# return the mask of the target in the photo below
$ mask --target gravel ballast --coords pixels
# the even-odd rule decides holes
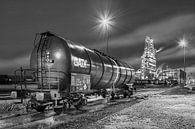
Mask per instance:
[[[143,89],[139,89],[139,91],[130,98],[116,100],[106,103],[106,101],[102,101],[95,103],[90,103],[81,110],[76,110],[72,108],[64,113],[56,116],[54,112],[50,111],[43,113],[35,113],[18,116],[0,120],[0,124],[6,124],[6,126],[0,126],[0,128],[4,127],[16,129],[49,129],[47,128],[56,129],[195,129],[195,94],[186,90],[178,89],[174,88],[155,88],[151,89],[149,88]],[[11,126],[8,126],[10,122]]]
[[[183,95],[162,95],[159,94],[157,95],[150,96],[148,100],[143,101],[116,113],[106,117],[86,127],[88,129],[195,129],[195,94]]]

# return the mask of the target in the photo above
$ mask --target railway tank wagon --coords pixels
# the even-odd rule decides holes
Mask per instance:
[[[98,51],[89,49],[83,46],[78,43],[75,43],[70,40],[60,37],[53,33],[49,32],[45,32],[40,34],[40,38],[36,44],[32,52],[30,62],[30,66],[35,72],[35,77],[37,78],[38,86],[38,91],[31,100],[31,104],[36,110],[41,111],[45,109],[49,104],[54,103],[54,107],[57,109],[63,107],[64,104],[73,102],[73,106],[78,107],[79,103],[83,100],[80,93],[85,93],[89,92],[93,90],[97,90],[111,88],[116,87],[120,88],[121,84],[128,84],[134,82],[134,69],[130,66],[124,62],[117,60]],[[73,101],[75,97],[79,101],[74,102]]]

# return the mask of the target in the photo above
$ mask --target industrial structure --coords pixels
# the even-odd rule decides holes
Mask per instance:
[[[148,36],[146,36],[145,41],[145,46],[143,55],[141,57],[141,70],[140,68],[141,72],[141,79],[154,79],[156,74],[156,49],[154,47],[154,40]]]
[[[161,71],[158,77],[159,80],[169,80],[171,82],[176,81],[180,84],[184,84],[184,82],[186,79],[186,72],[182,71],[184,70],[178,69],[174,69],[168,68],[166,69]]]

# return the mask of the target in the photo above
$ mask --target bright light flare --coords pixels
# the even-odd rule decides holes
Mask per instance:
[[[184,37],[180,39],[179,39],[178,43],[180,47],[186,47],[188,44],[188,42],[186,38]]]
[[[108,10],[103,11],[105,12],[99,12],[97,13],[98,15],[96,19],[96,24],[97,22],[96,28],[99,32],[100,30],[100,33],[104,35],[112,30],[112,29],[115,24],[114,20],[116,17],[115,15]]]
[[[102,16],[98,19],[99,27],[105,30],[105,28],[107,32],[114,23],[112,20],[111,16],[110,16],[107,14],[106,14]]]

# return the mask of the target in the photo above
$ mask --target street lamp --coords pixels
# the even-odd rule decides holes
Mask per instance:
[[[184,74],[186,74],[185,68],[186,62],[185,56],[186,57],[185,53],[185,49],[188,43],[188,42],[185,38],[184,36],[183,38],[179,39],[178,43],[180,47],[184,48],[183,49],[184,59],[183,58],[184,64]],[[185,86],[186,77],[184,77],[184,84]]]
[[[110,32],[112,28],[115,24],[114,20],[116,17],[112,12],[111,14],[110,10],[106,10],[102,13],[98,13],[97,23],[98,27],[98,28],[101,32],[103,34],[107,34],[107,43],[106,41],[107,45],[106,50],[107,54],[109,54],[108,46],[109,38],[109,32]],[[113,97],[115,93],[115,82],[113,82],[113,85],[111,87],[111,96]]]
[[[98,28],[103,32],[103,34],[107,33],[107,48],[106,49],[108,55],[108,46],[109,36],[109,32],[110,32],[113,25],[114,25],[114,20],[113,22],[114,16],[110,13],[108,12],[110,11],[106,11],[102,14],[99,14],[99,18],[97,20],[98,24]]]

